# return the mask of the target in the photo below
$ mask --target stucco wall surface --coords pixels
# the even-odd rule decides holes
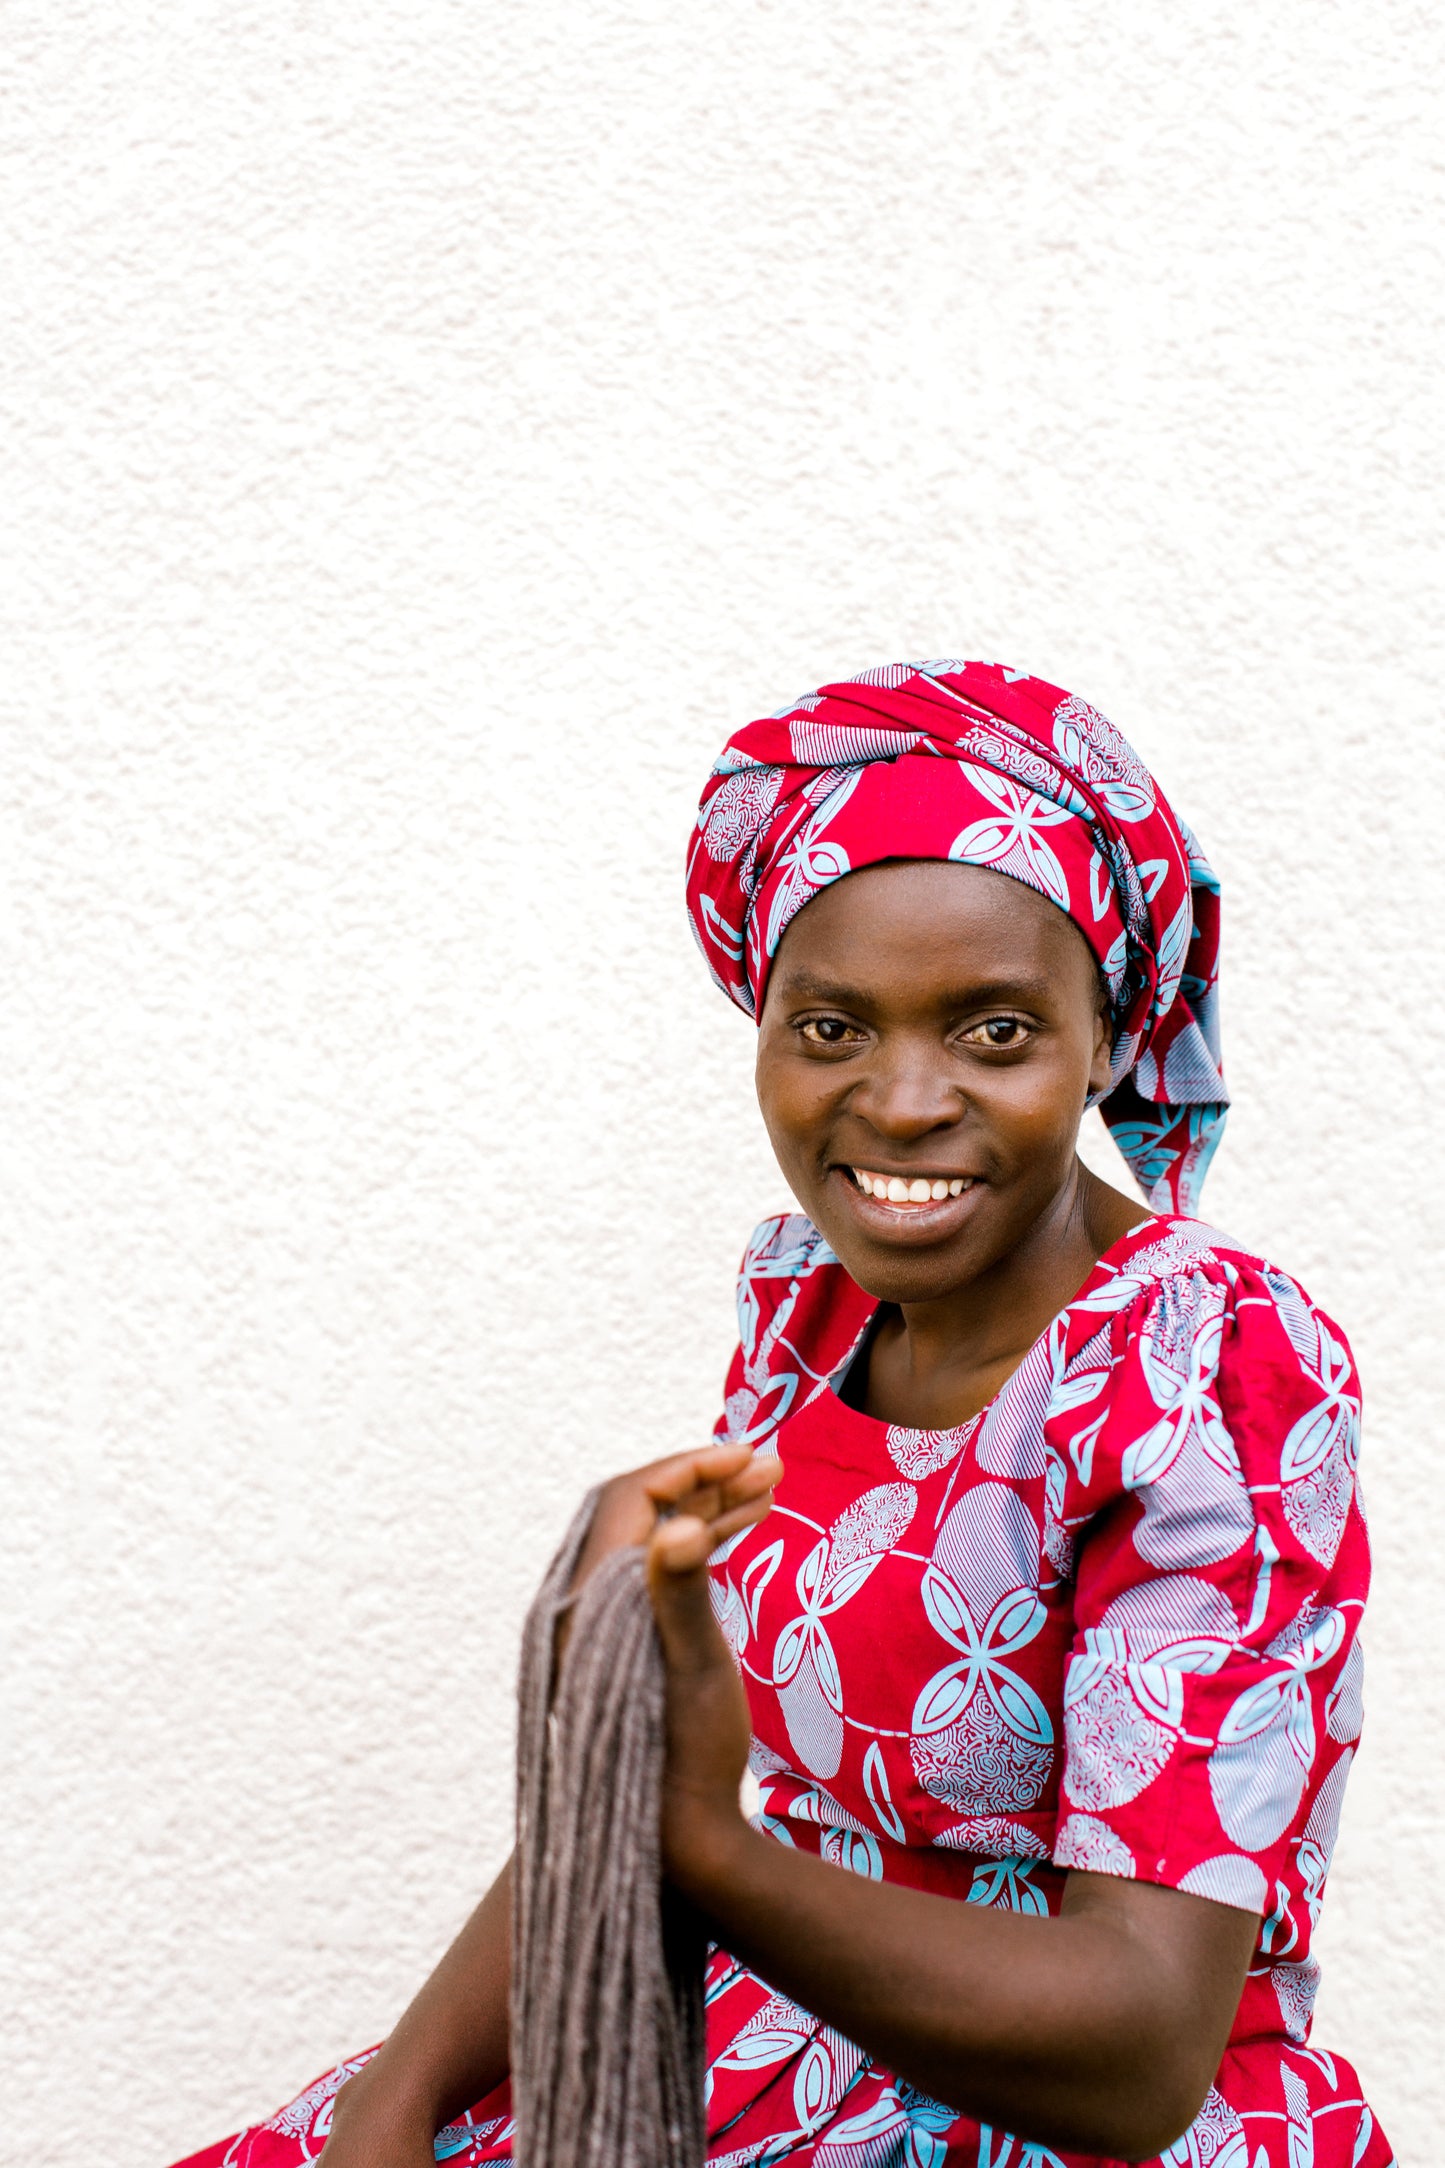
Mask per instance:
[[[680,913],[679,858],[702,774],[729,726],[834,673],[919,653],[1000,655],[1085,691],[1136,740],[1201,834],[1225,882],[1224,1030],[1236,1106],[1206,1199],[1213,1218],[1295,1270],[1351,1331],[1368,1386],[1367,1486],[1378,1546],[1367,1731],[1326,1916],[1321,2040],[1354,2056],[1406,2163],[1439,2159],[1442,1707],[1439,1510],[1441,937],[1442,21],[1426,6],[1043,0],[461,4],[461,0],[9,0],[0,29],[4,999],[0,1005],[6,1805],[0,1828],[0,2159],[33,2168],[151,2168],[237,2125],[388,2025],[506,1848],[512,1663],[522,1605],[568,1508],[589,1478],[706,1434],[730,1343],[732,1271],[749,1226],[784,1199],[750,1096],[750,1028],[708,987]]]

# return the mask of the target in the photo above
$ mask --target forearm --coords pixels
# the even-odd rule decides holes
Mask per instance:
[[[509,2026],[511,1865],[509,1861],[392,2031],[378,2055],[342,2090],[337,2109],[338,2126],[364,2115],[370,2125],[426,2129],[429,2136],[504,2079],[509,2067]]]
[[[1154,1937],[1137,1939],[1111,1908],[1090,1902],[1089,1878],[1077,1878],[1064,1914],[1050,1918],[993,1910],[863,1879],[770,1840],[740,1822],[714,1832],[673,1875],[709,1920],[718,1939],[776,1987],[928,2093],[978,2120],[1076,2151],[1138,2158],[1161,2150],[1191,2121],[1224,2047],[1216,1997],[1195,1993],[1190,1963],[1161,1958]],[[1178,1903],[1177,1893],[1135,1889],[1135,1900],[1146,1909],[1154,1896]],[[1232,2000],[1237,2002],[1250,1929],[1240,1913],[1242,1958]]]

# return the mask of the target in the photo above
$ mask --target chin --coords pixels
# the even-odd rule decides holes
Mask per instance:
[[[856,1265],[844,1259],[845,1267],[859,1286],[878,1300],[898,1306],[930,1303],[946,1299],[974,1280],[992,1260],[969,1256],[964,1258],[861,1261]]]
[[[831,1228],[820,1219],[815,1221],[854,1282],[878,1301],[898,1305],[933,1302],[948,1297],[987,1269],[1008,1244],[975,1240],[906,1248],[860,1240],[854,1228]]]

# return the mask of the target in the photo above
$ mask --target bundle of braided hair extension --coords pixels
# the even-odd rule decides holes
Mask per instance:
[[[590,1495],[546,1572],[526,1620],[520,1668],[511,2009],[512,2077],[516,2168],[701,2168],[705,2157],[703,1976],[706,1940],[693,1914],[662,1885],[659,1824],[665,1745],[665,1676],[639,1548],[623,1549],[605,1558],[573,1601],[568,1592],[597,1501]],[[559,1675],[554,1682],[556,1627],[570,1607],[572,1624]]]

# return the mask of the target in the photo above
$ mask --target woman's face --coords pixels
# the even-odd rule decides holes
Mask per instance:
[[[1072,1175],[1079,1120],[1089,1094],[1109,1082],[1109,1035],[1096,964],[1080,932],[1062,911],[1009,876],[953,863],[909,861],[872,867],[834,882],[806,905],[785,932],[769,978],[759,1038],[757,1080],[761,1108],[776,1154],[793,1193],[859,1285],[883,1301],[933,1302],[965,1286],[1016,1248],[1065,1191]]]

